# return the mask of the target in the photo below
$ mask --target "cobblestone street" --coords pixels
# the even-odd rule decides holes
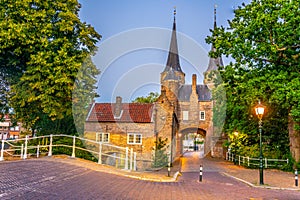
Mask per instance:
[[[199,160],[195,154],[185,156],[183,163],[182,174],[176,182],[159,182],[140,180],[101,171],[103,167],[85,167],[86,163],[80,166],[82,161],[74,159],[66,159],[68,162],[63,162],[59,159],[50,158],[14,161],[5,161],[0,163],[0,196],[1,200],[6,199],[129,199],[205,199],[285,199],[287,200],[300,199],[300,192],[287,190],[272,190],[268,189],[251,187],[241,182],[222,174],[222,169],[206,163],[203,175],[203,182],[199,182],[199,173],[197,170],[199,163],[205,160]]]

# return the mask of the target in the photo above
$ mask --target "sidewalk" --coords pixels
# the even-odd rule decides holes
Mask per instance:
[[[260,187],[272,189],[299,190],[300,192],[300,187],[295,187],[295,178],[293,173],[289,172],[284,172],[279,170],[269,169],[264,169],[264,185],[262,186],[259,185],[259,173],[258,169],[248,169],[241,166],[234,165],[233,163],[217,158],[206,157],[200,160],[201,164],[203,164],[203,174],[207,171],[217,171],[222,174],[233,178],[243,182],[253,187]],[[168,168],[163,168],[159,170],[155,171],[133,172],[115,168],[110,166],[100,165],[96,163],[77,158],[73,159],[66,157],[61,157],[53,157],[56,159],[48,159],[50,160],[67,163],[91,169],[97,171],[119,175],[137,179],[158,182],[170,182],[175,181],[180,178],[180,162],[178,159],[173,165],[170,169],[170,176],[168,176]]]

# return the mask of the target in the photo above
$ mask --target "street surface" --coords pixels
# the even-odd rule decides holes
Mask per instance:
[[[247,199],[267,199],[296,200],[300,199],[300,191],[278,190],[274,190],[251,187],[232,178],[222,175],[220,168],[216,167],[211,163],[199,158],[199,154],[191,152],[183,157],[182,166],[182,173],[177,182],[154,182],[134,179],[126,177],[97,171],[76,165],[56,161],[50,158],[46,159],[38,159],[15,161],[8,161],[0,162],[0,200],[13,199],[107,199],[111,200],[114,199],[139,200],[143,199],[160,200],[180,199],[184,200],[193,199],[203,199],[207,200],[212,199],[220,200]],[[203,181],[199,183],[199,167],[201,163],[203,166]]]

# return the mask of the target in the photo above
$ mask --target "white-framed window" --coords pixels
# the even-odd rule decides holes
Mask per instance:
[[[110,135],[109,133],[96,133],[96,141],[98,142],[109,143]]]
[[[182,114],[182,119],[184,120],[188,120],[189,118],[189,112],[187,111],[183,111]]]
[[[205,120],[205,111],[200,111],[199,114],[199,119],[201,120]]]
[[[127,136],[127,143],[130,144],[142,144],[142,134],[136,133],[128,133]]]

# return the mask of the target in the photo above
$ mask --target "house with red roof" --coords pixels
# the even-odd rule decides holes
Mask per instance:
[[[210,153],[214,156],[218,157],[222,156],[222,145],[218,143],[220,136],[214,131],[213,120],[213,109],[214,103],[211,90],[214,86],[211,74],[218,71],[218,67],[223,65],[222,58],[210,58],[208,67],[204,74],[204,84],[197,84],[197,77],[194,73],[192,77],[192,84],[185,84],[185,74],[181,68],[177,43],[175,12],[169,52],[166,65],[160,74],[161,90],[161,94],[155,103],[123,103],[121,97],[117,97],[115,102],[111,103],[93,103],[88,114],[85,125],[85,136],[91,139],[120,146],[132,148],[137,153],[138,169],[150,168],[156,156],[154,152],[156,146],[156,142],[161,138],[167,142],[165,150],[168,156],[169,161],[172,162],[186,151],[192,150],[201,151],[205,154]],[[216,19],[213,26],[216,28]],[[216,49],[212,46],[213,51]]]
[[[20,133],[21,125],[22,124],[18,123],[15,125],[12,123],[10,118],[9,115],[4,115],[3,119],[4,120],[0,122],[0,140],[15,139],[20,137]]]

